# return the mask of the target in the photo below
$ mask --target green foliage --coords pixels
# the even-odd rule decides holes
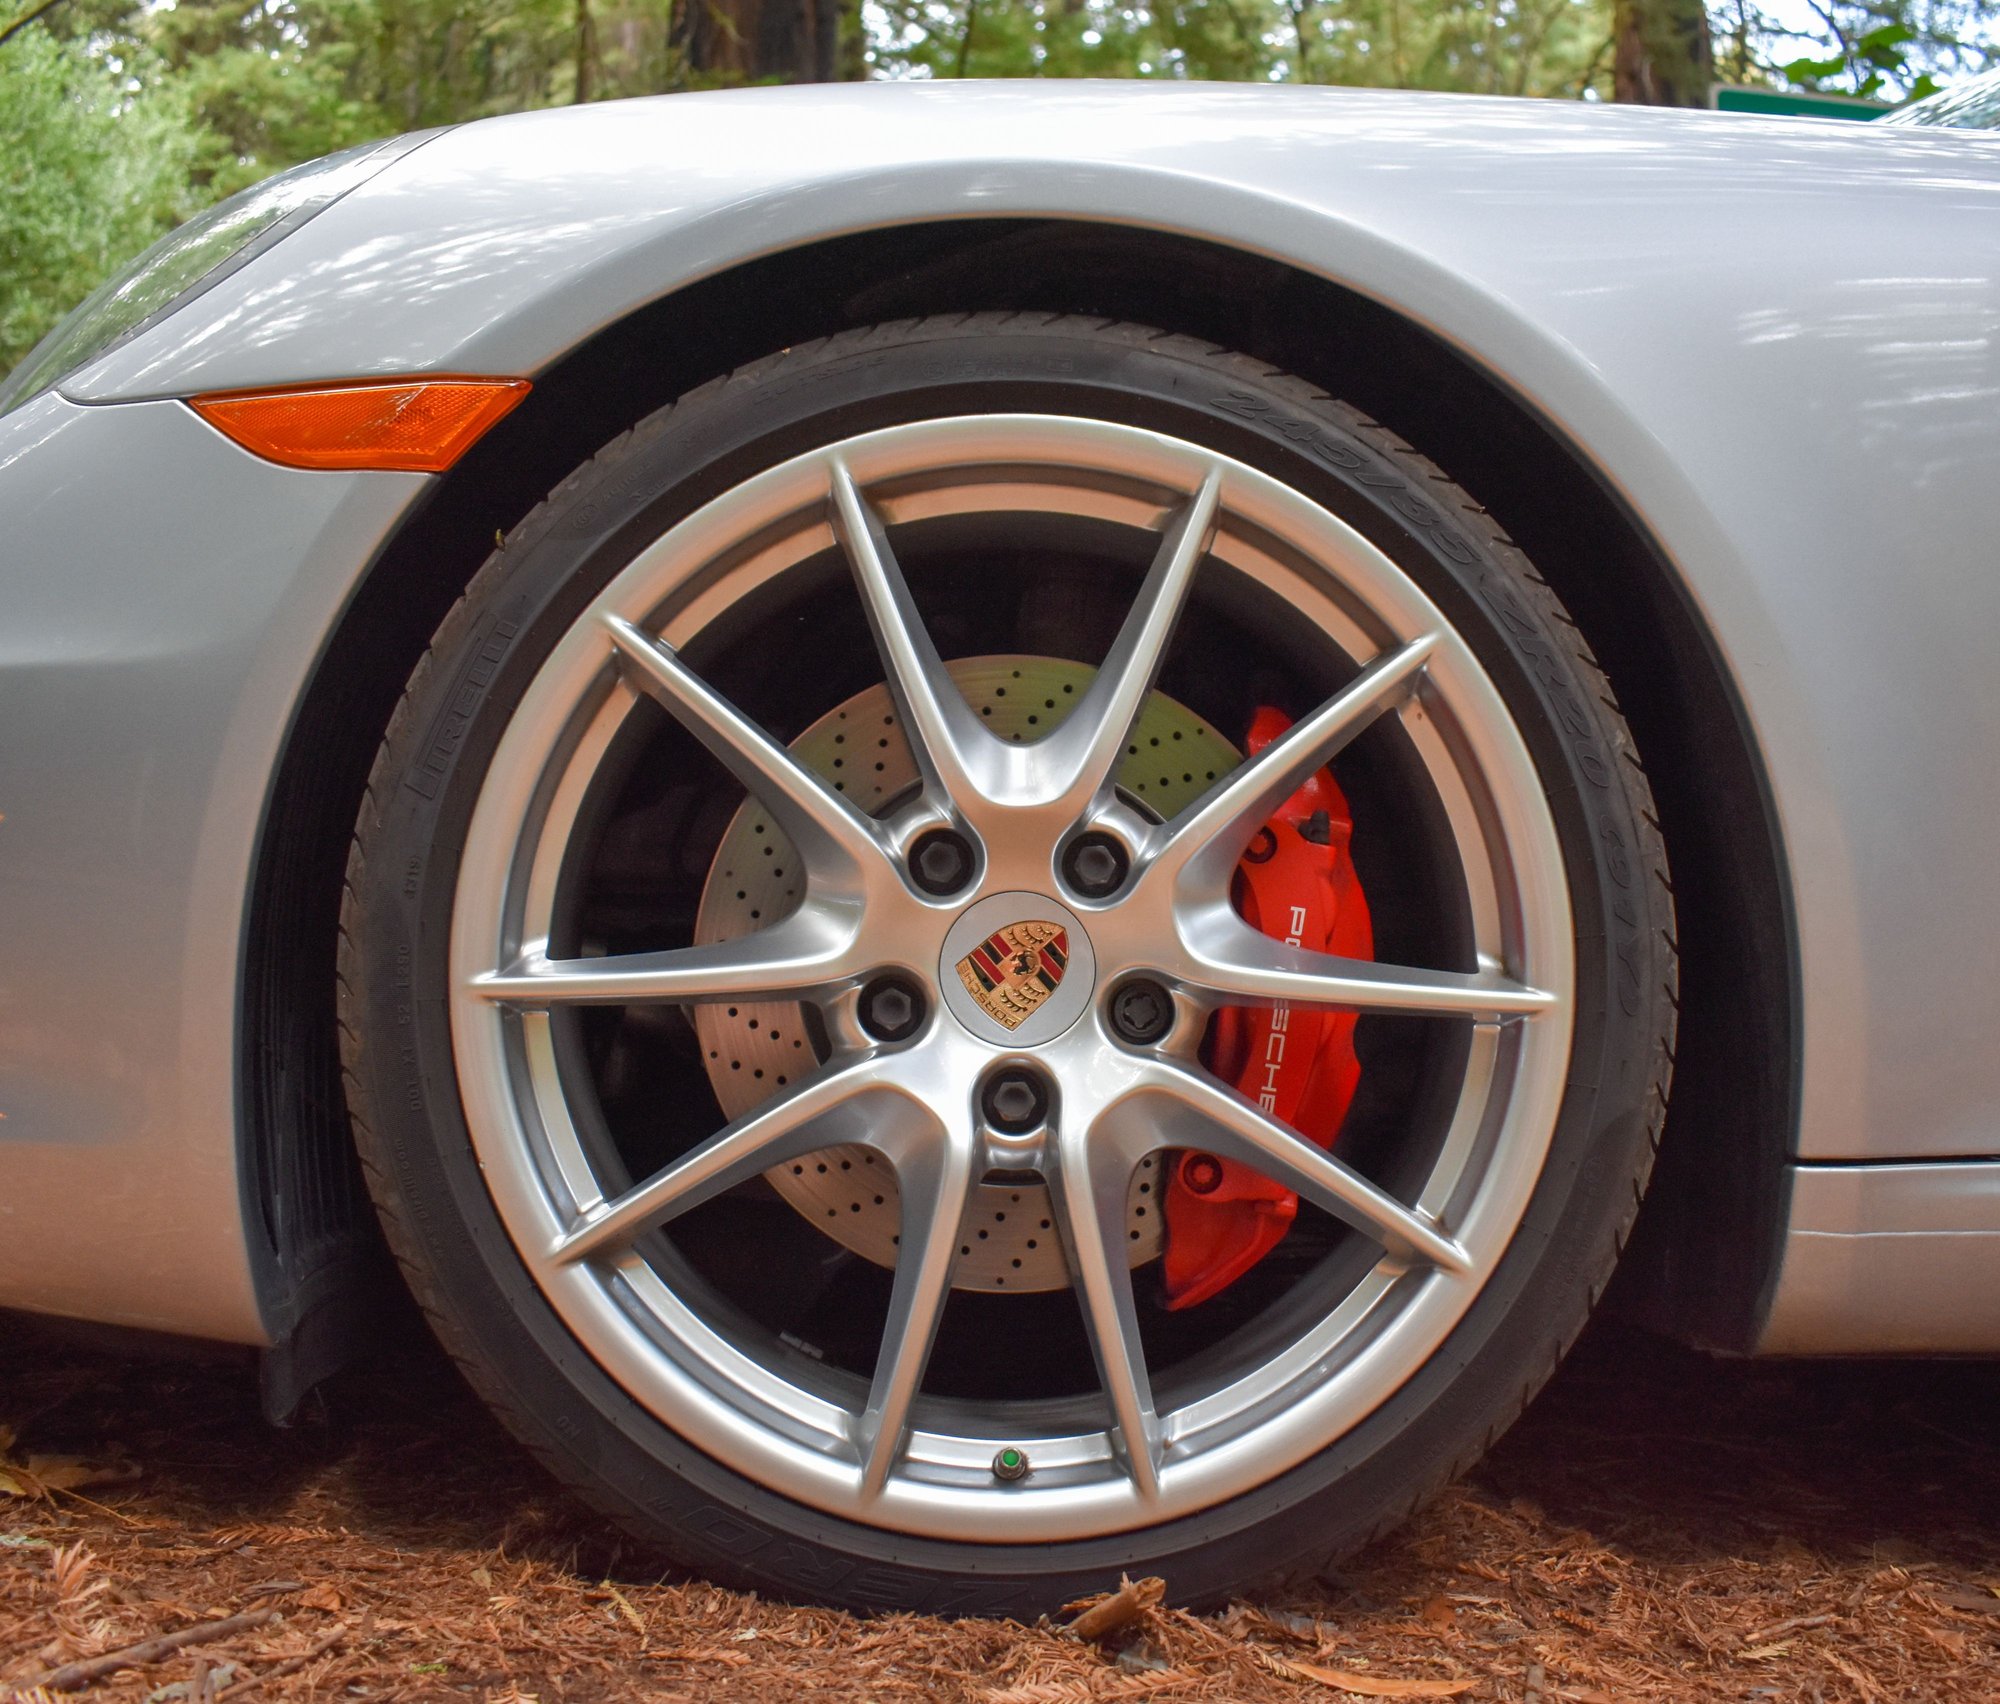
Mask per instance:
[[[1887,76],[1904,70],[1904,45],[1914,40],[1917,33],[1904,22],[1892,22],[1877,27],[1845,45],[1843,51],[1827,58],[1801,57],[1778,67],[1787,80],[1796,86],[1812,90],[1842,87],[1845,79],[1857,76],[1860,80],[1850,91],[1858,97],[1873,97],[1883,88]]]
[[[1754,0],[1724,0],[1712,18],[1716,28],[1718,73],[1728,82],[1798,88],[1882,100],[1917,100],[1950,82],[2000,63],[2000,0],[1807,0],[1801,16],[1796,3],[1787,7],[1782,18],[1763,11]]]
[[[567,102],[574,94],[575,0],[292,0],[287,8],[291,28],[319,54],[334,49],[341,55],[336,74],[346,97],[367,105],[379,133],[392,133],[504,112]]]
[[[10,369],[57,319],[114,267],[186,217],[196,205],[190,182],[196,145],[184,92],[154,80],[155,67],[141,56],[101,56],[32,28],[0,47],[6,63],[0,70],[0,370]]]
[[[882,0],[870,8],[870,67],[891,76],[1075,76],[1297,81],[1509,94],[1577,95],[1609,88],[1610,0],[1162,0],[1161,5],[1117,5],[1098,0]]]
[[[1263,0],[1206,0],[1193,4],[1164,4],[1159,11],[1064,0],[886,0],[874,17],[867,62],[877,74],[929,77],[1127,77],[1170,76],[1257,81],[1269,76],[1275,58],[1264,33],[1275,25]]]

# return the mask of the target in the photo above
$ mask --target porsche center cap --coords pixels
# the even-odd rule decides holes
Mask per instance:
[[[1066,1032],[1088,1004],[1095,981],[1094,959],[1087,935],[1074,913],[1045,896],[1031,893],[990,895],[963,913],[946,936],[940,967],[940,983],[948,1009],[971,1034],[994,1044],[1031,1047]]]

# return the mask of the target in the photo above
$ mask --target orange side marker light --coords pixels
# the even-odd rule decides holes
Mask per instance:
[[[455,463],[481,436],[521,402],[532,386],[525,380],[451,378],[349,383],[276,391],[214,393],[191,399],[193,409],[241,447],[283,466],[307,469],[443,472]]]

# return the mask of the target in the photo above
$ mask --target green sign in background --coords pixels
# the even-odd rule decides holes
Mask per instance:
[[[1795,90],[1778,90],[1718,85],[1714,91],[1714,106],[1717,111],[1785,116],[1818,117],[1864,121],[1870,120],[1891,109],[1889,104],[1847,96]]]

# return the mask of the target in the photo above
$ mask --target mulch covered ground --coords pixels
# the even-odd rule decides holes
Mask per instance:
[[[784,1606],[677,1578],[611,1543],[500,1436],[433,1353],[412,1339],[335,1383],[290,1432],[265,1429],[245,1366],[121,1362],[0,1322],[0,1701],[83,1696],[184,1704],[220,1699],[764,1700],[929,1699],[1031,1704],[1108,1699],[1346,1700],[1354,1696],[1570,1701],[1715,1699],[1993,1701],[2000,1687],[2000,1366],[1939,1363],[1791,1366],[1714,1362],[1617,1329],[1597,1328],[1533,1411],[1473,1477],[1406,1529],[1302,1591],[1191,1618],[1140,1586],[1090,1619],[1115,1625],[1091,1639],[1067,1626],[861,1618]],[[102,1659],[161,1637],[185,1642],[136,1652],[126,1667]]]

